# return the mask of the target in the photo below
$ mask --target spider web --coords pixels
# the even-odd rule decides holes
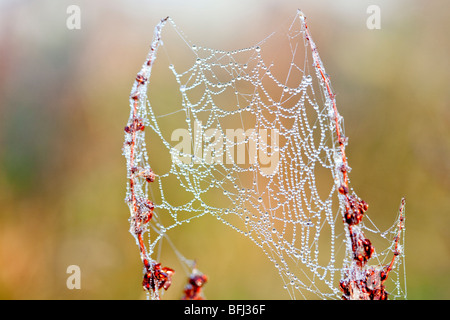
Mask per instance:
[[[273,263],[281,278],[281,282],[292,298],[340,298],[339,281],[347,275],[352,262],[352,247],[342,220],[345,204],[338,191],[341,184],[342,153],[336,134],[336,122],[343,133],[343,118],[333,109],[330,97],[326,92],[325,84],[316,67],[318,56],[314,57],[303,14],[299,11],[291,23],[251,47],[228,51],[212,49],[191,43],[170,18],[164,19],[156,28],[149,56],[140,73],[148,82],[148,86],[133,87],[131,101],[139,100],[135,114],[131,113],[129,124],[138,117],[146,128],[135,132],[134,164],[127,162],[129,179],[133,174],[132,166],[154,171],[154,182],[147,183],[145,173],[135,178],[133,188],[137,199],[151,199],[155,207],[153,217],[144,231],[147,238],[148,256],[160,254],[158,249],[163,239],[167,239],[181,260],[191,268],[194,263],[183,257],[169,238],[170,231],[194,220],[209,215],[251,240]],[[383,233],[366,217],[368,225],[361,223],[357,228],[385,240],[386,249],[373,255],[379,265],[385,265],[394,250],[392,240],[397,234],[396,224]],[[391,295],[395,297],[407,297],[400,267],[402,260],[398,259],[390,277],[394,284]],[[125,135],[124,156],[130,160],[130,132]],[[133,216],[129,183],[126,198]],[[136,235],[131,217],[131,234]]]

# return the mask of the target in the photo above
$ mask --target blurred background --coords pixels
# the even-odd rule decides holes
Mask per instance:
[[[406,272],[408,299],[450,299],[450,287],[450,95],[447,87],[450,79],[449,50],[450,4],[447,0],[423,1],[244,0],[190,1],[173,0],[55,1],[0,0],[0,299],[141,299],[145,297],[141,288],[142,275],[138,249],[128,230],[128,209],[124,202],[126,181],[125,160],[122,155],[123,129],[129,114],[128,97],[135,77],[146,56],[155,26],[160,19],[169,15],[193,43],[226,50],[247,47],[264,38],[279,26],[293,17],[299,7],[307,16],[310,28],[326,68],[331,77],[341,115],[345,118],[345,131],[350,140],[347,150],[353,187],[361,198],[370,204],[370,217],[381,230],[393,224],[402,195],[406,197]],[[204,289],[206,297],[212,299],[289,299],[273,266],[252,243],[206,216],[202,224],[190,224],[175,241],[181,241],[186,252],[196,252],[196,259],[211,279]],[[81,267],[81,290],[70,290],[66,287],[67,267],[74,264]],[[371,31],[366,25],[368,5],[379,5],[382,28]],[[67,29],[68,8],[73,3],[81,9],[81,29]],[[181,271],[173,290],[164,298],[178,298],[184,285]]]

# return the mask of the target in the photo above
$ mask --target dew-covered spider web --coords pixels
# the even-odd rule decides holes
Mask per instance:
[[[168,241],[179,257],[191,269],[192,263],[179,252],[170,238],[171,231],[182,227],[193,220],[210,216],[253,242],[255,250],[261,250],[274,265],[274,273],[280,274],[280,283],[293,299],[312,298],[338,299],[343,295],[342,280],[367,281],[369,265],[364,260],[379,269],[388,266],[394,253],[397,257],[391,268],[386,286],[390,297],[405,298],[403,230],[397,222],[386,231],[379,231],[367,215],[357,223],[344,224],[350,201],[361,208],[361,217],[366,209],[350,186],[345,151],[346,141],[342,117],[337,111],[331,85],[308,29],[304,15],[299,11],[287,25],[252,46],[228,51],[209,48],[190,41],[170,18],[163,19],[156,28],[148,57],[137,77],[130,97],[131,111],[125,134],[124,154],[127,160],[128,184],[126,201],[130,208],[131,233],[135,236],[145,266],[144,273],[151,269],[147,261],[159,262],[161,241]],[[358,243],[367,244],[364,237],[370,238],[375,248],[373,254],[364,253],[361,257],[356,254]],[[165,285],[163,280],[156,287],[148,275],[147,288],[153,286],[152,298],[159,297],[158,291]],[[403,220],[403,208],[397,220]]]

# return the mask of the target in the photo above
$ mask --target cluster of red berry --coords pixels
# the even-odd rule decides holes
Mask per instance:
[[[166,267],[161,267],[161,263],[149,263],[147,259],[144,259],[144,265],[146,269],[144,276],[142,285],[144,289],[149,291],[151,290],[154,292],[161,289],[167,290],[170,286],[172,281],[172,275],[174,274],[174,270],[170,268]]]
[[[203,296],[201,295],[202,291],[202,288],[207,281],[207,276],[203,274],[199,273],[195,268],[194,271],[190,276],[187,284],[184,289],[184,293],[183,300],[203,300]]]

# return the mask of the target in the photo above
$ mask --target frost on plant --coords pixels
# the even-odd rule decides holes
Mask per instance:
[[[124,155],[127,161],[127,191],[125,200],[130,209],[130,231],[136,239],[144,269],[143,286],[155,300],[171,285],[173,269],[159,261],[161,241],[167,241],[190,274],[184,298],[203,298],[202,290],[207,278],[198,270],[195,262],[184,257],[170,239],[170,233],[193,220],[208,215],[249,239],[271,260],[280,276],[280,283],[292,298],[365,299],[405,298],[404,267],[404,199],[401,205],[397,223],[383,233],[367,217],[368,204],[357,196],[350,184],[349,167],[345,150],[348,140],[344,134],[343,119],[338,111],[329,76],[326,72],[302,12],[298,12],[286,28],[274,33],[250,47],[228,51],[208,48],[191,42],[169,17],[164,19],[156,26],[148,55],[134,82],[130,97],[130,116],[125,128]],[[387,248],[381,251],[372,244],[374,238],[386,240]],[[214,280],[208,279],[209,285],[214,285]]]

